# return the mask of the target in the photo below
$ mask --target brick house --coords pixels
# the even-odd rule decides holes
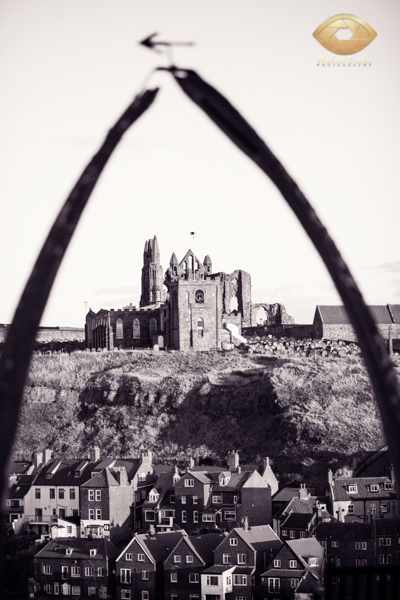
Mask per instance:
[[[290,501],[277,512],[273,518],[273,529],[282,540],[303,538],[311,536],[319,522],[331,519],[331,515],[326,511],[327,507],[328,497],[322,497],[312,496],[307,491],[304,483],[298,491],[298,496],[292,497]]]
[[[311,538],[293,540],[285,542],[271,562],[269,567],[261,576],[261,580],[264,591],[261,595],[265,598],[271,598],[294,599],[297,592],[312,593],[319,583],[322,582],[324,565],[324,549],[318,541],[313,537]]]
[[[333,516],[342,522],[367,522],[373,518],[382,519],[391,519],[399,517],[399,502],[393,481],[388,477],[342,477],[334,478],[332,473],[329,469],[328,474],[328,483],[327,494],[329,498],[331,511]]]
[[[215,548],[222,542],[226,534],[220,533],[211,533],[199,536],[183,536],[164,562],[164,580],[165,598],[188,598],[192,599],[201,598],[201,576],[202,572],[213,564],[214,552]]]
[[[149,534],[136,534],[116,559],[117,590],[116,595],[117,599],[126,600],[158,600],[164,598],[164,562],[170,553],[182,537],[187,535],[185,531],[178,530],[171,532],[157,532],[153,531]]]
[[[212,477],[204,471],[198,472],[192,472],[190,471],[175,482],[175,522],[181,527],[190,532],[194,530],[199,531],[202,523],[202,517],[205,508],[209,502],[213,481]],[[207,524],[211,523],[214,527],[215,521],[209,520]]]
[[[250,527],[245,522],[243,527],[233,529],[214,551],[214,565],[222,566],[225,571],[228,567],[233,569],[228,573],[233,577],[231,582],[233,597],[240,597],[251,600],[254,589],[260,582],[260,576],[270,562],[271,558],[278,552],[282,545],[281,541],[269,525]]]
[[[112,538],[126,534],[131,530],[131,508],[134,496],[134,490],[129,482],[125,466],[121,466],[117,471],[106,468],[94,473],[92,477],[81,486],[81,504],[80,508],[81,524],[80,537],[103,537]]]
[[[370,523],[343,523],[333,522],[320,524],[316,531],[316,537],[325,550],[328,563],[338,567],[363,567],[383,565],[400,565],[399,551],[400,527],[400,519],[373,519]]]
[[[113,572],[118,554],[118,549],[106,539],[63,539],[59,538],[50,542],[34,556],[34,578],[41,586],[41,590],[47,594],[59,597],[59,595],[90,596],[105,598],[115,593],[115,580]]]
[[[156,482],[151,488],[147,497],[143,502],[141,509],[141,520],[136,520],[136,529],[138,525],[147,531],[152,527],[155,527],[157,531],[165,531],[173,529],[175,521],[175,497],[174,482],[180,476],[170,471],[161,473]]]

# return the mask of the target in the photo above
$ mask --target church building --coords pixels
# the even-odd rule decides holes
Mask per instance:
[[[230,274],[222,272],[212,274],[212,263],[210,257],[206,256],[202,264],[190,249],[179,263],[174,252],[171,257],[169,267],[164,276],[160,260],[160,254],[157,237],[145,242],[143,260],[141,294],[139,308],[132,305],[116,310],[101,309],[96,314],[91,310],[87,313],[85,327],[86,346],[90,349],[132,349],[139,348],[172,349],[186,351],[202,351],[227,348],[244,340],[241,336],[242,328],[251,326],[251,277],[246,271],[236,270]]]

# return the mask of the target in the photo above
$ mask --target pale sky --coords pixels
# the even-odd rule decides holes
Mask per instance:
[[[0,323],[10,323],[21,292],[51,224],[84,167],[101,144],[107,131],[144,85],[161,88],[155,103],[124,137],[97,184],[60,269],[41,324],[45,326],[84,326],[85,301],[94,311],[138,303],[144,242],[157,234],[164,271],[174,251],[180,261],[192,243],[189,231],[196,231],[196,256],[211,255],[214,272],[242,269],[251,273],[253,302],[282,303],[298,323],[312,323],[316,304],[341,304],[328,273],[297,220],[269,179],[183,94],[169,74],[153,70],[168,63],[167,57],[139,46],[137,42],[157,31],[161,40],[195,42],[195,46],[174,49],[174,64],[195,70],[233,103],[272,149],[307,196],[343,254],[369,304],[400,303],[399,197],[398,188],[400,153],[400,71],[398,31],[400,4],[397,0],[346,0],[345,4],[327,0],[67,0],[0,0],[0,146],[1,166],[0,189]],[[377,31],[376,39],[353,58],[372,60],[372,67],[317,67],[318,58],[340,58],[323,48],[311,34],[325,20],[344,11],[360,17]]]

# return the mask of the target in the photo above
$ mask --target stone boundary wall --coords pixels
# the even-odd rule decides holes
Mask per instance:
[[[244,337],[273,335],[277,338],[285,337],[289,337],[297,339],[314,338],[314,330],[312,324],[282,324],[278,325],[261,325],[250,327],[242,327],[242,334]]]
[[[85,340],[85,328],[61,327],[40,327],[37,332],[36,341],[39,342],[66,341],[73,341],[75,340],[80,342]],[[0,343],[5,341],[10,325],[6,324],[0,324]]]

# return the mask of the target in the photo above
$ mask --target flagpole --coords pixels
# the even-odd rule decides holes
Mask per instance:
[[[195,280],[195,238],[196,232],[192,231],[194,232],[190,232],[190,236],[191,234],[193,237],[193,280]]]

